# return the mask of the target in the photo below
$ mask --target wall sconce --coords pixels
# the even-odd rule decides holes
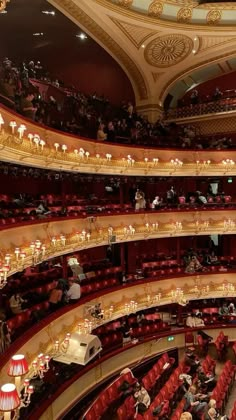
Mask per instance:
[[[153,163],[155,167],[158,163],[159,161],[159,158],[153,158]]]
[[[224,168],[225,170],[226,168],[226,172],[231,171],[229,170],[233,170],[232,169],[235,164],[235,162],[233,160],[229,159],[224,159],[226,160],[222,160],[222,164]]]
[[[54,146],[56,150],[57,153],[60,146],[59,143],[54,143]]]
[[[67,149],[67,145],[63,144],[62,147],[63,152],[65,153]]]
[[[15,129],[16,126],[17,128],[17,125],[15,121],[11,121],[9,124],[10,128],[11,126],[12,131],[12,135],[14,135]]]
[[[110,162],[112,158],[112,155],[108,153],[106,155],[107,162]]]
[[[18,130],[19,135],[19,139],[22,139],[24,134],[25,129],[26,131],[26,126],[23,124],[21,124],[18,129],[17,132]]]
[[[173,159],[172,158],[170,162],[171,166],[172,168],[173,166],[174,171],[181,168],[183,164],[184,163],[177,158]]]
[[[227,295],[231,293],[234,293],[235,291],[235,286],[231,283],[223,283],[222,288],[222,292],[223,290],[224,294],[228,294]]]
[[[14,355],[11,359],[10,363],[8,367],[8,375],[15,378],[15,384],[18,394],[19,392],[20,395],[22,375],[23,377],[29,370],[28,364],[25,358],[25,356],[20,354],[21,355]]]
[[[85,151],[83,148],[80,148],[79,151],[79,157],[80,159],[84,159]]]
[[[12,411],[16,410],[20,405],[20,399],[16,389],[15,385],[11,383],[9,383],[3,385],[0,390],[0,409],[4,414],[4,420],[10,420]]]
[[[204,161],[200,162],[202,161],[197,160],[196,163],[196,172],[198,173],[202,170],[204,170],[208,168],[211,163],[211,161],[210,160]]]
[[[44,376],[44,373],[48,371],[49,369],[49,364],[50,358],[48,355],[44,356],[44,354],[39,354],[37,358],[32,364],[33,371],[33,375],[32,378],[38,378],[38,376],[41,380]]]
[[[180,233],[182,230],[183,229],[182,224],[181,222],[176,222],[172,224],[171,229],[173,234]]]
[[[224,223],[224,231],[230,231],[235,229],[235,222],[233,220],[229,219],[227,220],[225,220]]]

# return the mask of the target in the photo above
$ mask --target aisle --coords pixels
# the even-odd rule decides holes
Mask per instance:
[[[233,407],[236,400],[236,383],[234,383],[234,385],[232,389],[232,391],[230,395],[226,406],[225,413],[229,418],[230,418]]]

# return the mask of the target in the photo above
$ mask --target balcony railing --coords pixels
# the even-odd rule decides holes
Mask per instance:
[[[236,98],[226,98],[221,100],[209,102],[208,103],[190,104],[190,105],[172,109],[168,110],[166,116],[167,120],[170,120],[183,118],[211,114],[222,113],[226,113],[230,111],[234,111],[236,108]]]

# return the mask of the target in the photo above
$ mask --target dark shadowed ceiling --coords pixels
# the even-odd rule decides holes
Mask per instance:
[[[55,78],[59,78],[65,80],[66,84],[72,84],[87,93],[91,93],[95,91],[99,94],[104,94],[110,98],[113,102],[120,103],[121,99],[133,100],[133,89],[126,75],[114,59],[93,40],[89,37],[83,41],[75,36],[82,32],[80,28],[58,11],[51,6],[46,0],[11,0],[7,7],[7,13],[0,13],[0,58],[7,57],[18,63],[31,60],[40,60],[42,64]],[[43,14],[42,11],[55,11],[55,16],[51,15]],[[33,33],[43,33],[43,36],[33,36]]]

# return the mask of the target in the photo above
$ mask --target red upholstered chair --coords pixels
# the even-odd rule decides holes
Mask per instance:
[[[117,412],[117,416],[119,420],[127,420],[127,409],[125,405],[124,404],[118,408]],[[95,420],[94,418],[93,420]]]
[[[97,417],[96,416],[95,412],[92,406],[87,412],[84,417],[85,420],[93,420]]]
[[[93,404],[93,407],[96,417],[94,418],[99,419],[101,417],[104,412],[105,411],[101,401],[99,397]]]

